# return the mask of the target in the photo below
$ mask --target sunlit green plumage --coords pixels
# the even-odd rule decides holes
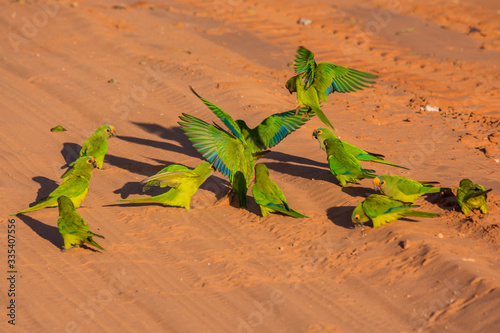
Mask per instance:
[[[92,237],[96,237],[105,238],[102,236],[91,232],[86,222],[77,212],[71,199],[65,196],[61,196],[57,198],[58,209],[59,208],[58,228],[64,240],[64,251],[74,246],[77,247],[86,243],[94,246],[102,250],[104,250],[101,246],[94,241]]]
[[[327,102],[327,97],[330,93],[337,92],[346,93],[361,90],[374,82],[374,80],[379,76],[368,73],[325,62],[316,64],[313,53],[304,47],[300,46],[298,50],[294,64],[296,75],[289,79],[285,86],[291,94],[296,91],[299,106],[302,105],[306,106],[313,110],[324,123],[332,128],[334,128],[320,107],[320,101]]]
[[[88,193],[89,189],[89,184],[92,174],[93,169],[95,166],[95,159],[91,156],[84,156],[77,159],[74,165],[72,172],[66,177],[63,180],[59,186],[45,198],[41,200],[34,206],[16,213],[14,215],[30,212],[47,207],[53,207],[57,206],[57,198],[61,196],[65,196],[71,199],[75,207],[78,208]]]
[[[462,211],[466,216],[472,211],[470,210],[479,209],[483,214],[487,214],[487,193],[493,189],[486,190],[483,186],[478,184],[474,184],[471,180],[467,179],[461,179],[459,187],[457,193],[457,200]]]
[[[225,175],[230,180],[233,191],[238,195],[239,199],[240,207],[247,207],[247,191],[253,172],[254,158],[250,149],[246,143],[240,132],[238,137],[228,132],[216,125],[213,126],[200,119],[190,115],[183,113],[179,124],[194,146],[203,157],[213,165],[213,168]]]
[[[294,110],[273,114],[262,121],[259,125],[252,129],[248,127],[244,120],[235,120],[227,113],[212,103],[200,96],[191,88],[192,92],[222,121],[234,136],[245,141],[252,153],[258,157],[262,155],[256,155],[266,150],[275,146],[279,143],[287,136],[305,124],[314,113],[307,110],[307,108],[303,108],[297,112]]]
[[[428,193],[438,193],[446,190],[450,188],[435,187],[433,184],[438,184],[437,182],[427,181],[416,181],[402,176],[394,175],[380,175],[373,179],[374,186],[375,184],[383,194],[393,199],[408,203],[412,203],[419,197]]]
[[[114,126],[110,125],[103,125],[98,128],[91,137],[88,138],[84,143],[80,151],[80,156],[93,156],[96,160],[97,168],[101,169],[103,165],[104,159],[108,149],[108,144],[107,140],[111,137],[116,136],[116,130]]]
[[[374,229],[375,228],[394,221],[403,217],[436,217],[440,215],[436,213],[424,212],[413,210],[413,208],[417,208],[420,206],[401,202],[397,200],[391,199],[384,195],[371,194],[355,208],[352,214],[351,219],[353,223],[364,223],[372,220]]]
[[[309,217],[290,208],[287,203],[285,196],[275,182],[272,181],[269,177],[269,173],[267,168],[264,164],[260,163],[255,165],[255,182],[252,188],[252,193],[256,203],[260,206],[262,214],[264,217],[270,213],[277,212],[297,218]]]
[[[385,164],[396,167],[407,169],[406,167],[398,165],[383,159],[384,155],[378,154],[370,153],[351,144],[341,140],[342,143],[346,151],[355,157],[358,161],[367,161]],[[326,151],[326,148],[324,146],[324,140],[333,137],[337,138],[334,133],[329,129],[324,127],[320,127],[314,130],[313,135],[319,142],[322,150]]]
[[[168,171],[158,173],[142,181],[147,187],[151,186],[172,187],[169,191],[160,195],[150,197],[118,200],[123,202],[140,203],[159,203],[168,206],[182,207],[189,210],[192,196],[196,193],[198,189],[205,181],[209,177],[213,174],[214,170],[207,161],[205,161],[192,170],[186,167],[182,168],[178,165],[172,165],[163,169]],[[173,170],[180,170],[178,171],[171,171]]]
[[[177,164],[172,164],[164,168],[155,174],[153,177],[167,172],[172,172],[189,171],[190,169],[185,166]],[[165,187],[169,186],[168,184],[164,182],[162,183],[158,180],[154,180],[146,181],[143,187],[143,191],[147,191],[150,187],[155,186]]]
[[[323,140],[327,155],[327,159],[331,172],[339,181],[343,187],[347,185],[347,183],[354,183],[358,180],[366,178],[373,178],[377,175],[372,174],[375,170],[364,169],[356,158],[351,154],[347,152],[342,143],[338,138],[333,137]]]

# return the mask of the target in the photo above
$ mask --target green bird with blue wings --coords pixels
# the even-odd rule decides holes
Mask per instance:
[[[271,148],[275,146],[290,134],[305,124],[310,117],[315,114],[304,107],[297,112],[294,110],[274,114],[266,118],[257,126],[253,128],[249,127],[244,120],[235,120],[227,113],[217,106],[202,97],[190,86],[191,91],[226,125],[230,133],[237,137],[241,137],[246,143],[251,152],[257,157],[264,155]]]
[[[170,206],[182,207],[189,210],[192,196],[196,193],[199,188],[214,171],[209,162],[204,161],[192,170],[186,167],[175,164],[163,169],[163,171],[143,180],[142,183],[149,188],[150,186],[171,187],[167,192],[156,196],[141,198],[124,199],[119,201],[123,202],[138,203],[157,203]]]
[[[460,182],[459,187],[457,191],[457,200],[462,211],[466,216],[472,211],[470,210],[479,209],[483,214],[487,214],[487,193],[491,191],[492,189],[487,190],[481,185],[473,183],[470,179],[462,179]]]
[[[372,173],[376,172],[374,170],[364,169],[356,158],[345,149],[343,143],[338,138],[333,137],[323,140],[327,155],[327,159],[330,170],[344,188],[349,183],[355,183],[359,180],[367,178],[373,178],[377,176]]]
[[[93,169],[96,166],[94,157],[90,156],[82,156],[76,160],[72,172],[66,177],[63,180],[59,186],[45,198],[41,200],[35,205],[29,208],[13,214],[13,215],[22,214],[38,210],[47,207],[53,207],[57,206],[57,197],[64,196],[70,198],[76,208],[78,208],[89,192],[89,185]]]
[[[254,157],[241,132],[235,127],[235,134],[229,132],[217,125],[211,125],[196,117],[183,113],[180,117],[179,124],[193,145],[208,162],[213,165],[214,169],[220,172],[229,179],[231,184],[233,193],[238,196],[240,207],[247,208],[247,192],[253,173]]]
[[[278,212],[295,218],[303,218],[307,216],[296,211],[289,207],[289,206],[284,195],[276,183],[269,178],[269,172],[265,164],[259,163],[255,167],[255,182],[252,188],[252,193],[255,200],[259,205],[263,218],[269,214]]]
[[[327,96],[331,93],[335,92],[346,93],[362,90],[370,85],[375,83],[374,81],[378,76],[376,75],[325,62],[317,64],[314,58],[314,54],[303,46],[299,46],[294,64],[296,75],[291,78],[287,81],[285,86],[291,94],[296,92],[299,106],[306,106],[316,114],[320,120],[328,126],[334,128],[320,107],[320,101],[327,102]]]
[[[58,229],[64,240],[64,245],[63,252],[73,246],[78,247],[86,243],[94,246],[102,250],[104,250],[101,246],[94,241],[92,237],[97,237],[104,238],[104,236],[91,232],[86,222],[77,212],[72,200],[64,195],[57,198],[58,209],[59,207]]]
[[[373,162],[380,163],[404,169],[408,169],[408,168],[385,160],[383,159],[384,155],[373,153],[368,152],[349,143],[342,140],[341,141],[346,151],[351,154],[359,161],[368,161]],[[331,138],[336,138],[335,134],[330,129],[323,127],[319,127],[313,131],[313,136],[319,141],[321,150],[327,151],[324,145],[324,140]]]
[[[397,200],[391,199],[384,195],[371,194],[355,208],[352,214],[351,219],[354,224],[358,223],[362,224],[371,220],[375,229],[380,226],[394,221],[403,217],[437,217],[441,214],[413,210],[420,206],[401,202]]]
[[[440,183],[432,181],[416,181],[402,176],[394,175],[380,175],[373,179],[373,183],[380,191],[380,192],[389,197],[396,200],[407,203],[413,203],[416,199],[425,194],[442,192],[450,188],[433,186]]]

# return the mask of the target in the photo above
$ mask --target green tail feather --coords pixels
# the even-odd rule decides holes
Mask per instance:
[[[86,240],[87,243],[92,245],[102,250],[106,250],[105,249],[95,242],[92,238],[93,237],[88,237]],[[105,237],[98,235],[94,234],[92,235],[97,236],[103,238]]]
[[[330,122],[326,116],[322,111],[320,108],[311,108],[322,122],[327,125],[333,129],[334,129],[333,125]]]
[[[441,215],[438,213],[423,212],[421,211],[410,210],[404,214],[406,215],[404,216],[422,217],[437,217]]]
[[[408,170],[411,170],[408,168],[394,163],[381,159],[369,159],[365,161],[370,161],[372,162],[384,164],[396,167],[401,168]]]
[[[372,179],[378,176],[375,173],[374,175],[375,171],[376,170],[366,169],[362,169],[364,179],[365,178]]]
[[[161,201],[159,200],[155,197],[148,197],[144,198],[140,198],[126,199],[116,200],[120,202],[141,203],[164,203],[164,201]]]
[[[57,205],[57,201],[52,198],[50,198],[35,205],[29,208],[18,212],[13,214],[10,215],[12,216],[16,216],[14,215],[22,214],[34,211],[47,207],[56,207]]]
[[[300,213],[290,208],[288,211],[286,208],[273,204],[269,204],[265,207],[267,207],[279,212],[295,218],[309,218],[308,216]]]

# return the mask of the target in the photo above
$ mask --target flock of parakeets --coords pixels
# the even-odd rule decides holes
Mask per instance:
[[[273,147],[315,115],[333,130],[332,124],[321,110],[320,102],[326,102],[329,94],[334,92],[345,93],[363,89],[374,82],[376,75],[328,63],[316,64],[313,53],[300,46],[294,63],[295,75],[287,81],[285,86],[291,94],[296,92],[299,105],[295,110],[274,114],[263,120],[256,128],[250,129],[243,120],[235,120],[220,108],[200,96],[191,88],[193,92],[225,125],[226,129],[216,124],[212,125],[194,116],[183,113],[178,123],[198,151],[206,160],[193,169],[177,164],[169,165],[156,174],[142,181],[145,191],[152,186],[169,187],[168,192],[152,197],[118,200],[135,203],[157,203],[189,209],[191,198],[202,184],[217,170],[229,179],[231,186],[230,196],[238,196],[240,207],[246,208],[248,188],[255,170],[255,179],[252,189],[253,198],[260,208],[263,216],[273,213],[279,213],[298,218],[308,217],[290,208],[283,193],[275,182],[270,179],[266,164],[255,162]],[[440,214],[417,211],[416,199],[425,194],[442,192],[448,188],[434,186],[437,182],[421,182],[394,175],[376,175],[374,170],[364,169],[360,162],[368,161],[406,169],[406,167],[384,160],[382,155],[368,152],[337,138],[328,127],[320,127],[314,130],[313,135],[320,143],[320,148],[326,152],[330,170],[342,187],[368,177],[383,195],[371,194],[353,210],[352,223],[364,223],[371,220],[374,228],[406,216],[421,217],[434,217]],[[62,176],[63,181],[54,191],[31,207],[15,214],[23,214],[47,207],[59,206],[58,228],[64,240],[64,250],[85,243],[104,249],[94,241],[92,237],[104,237],[91,232],[86,222],[76,211],[88,193],[93,167],[101,169],[108,146],[107,140],[116,134],[115,128],[109,124],[98,128],[94,134],[84,142],[79,157]],[[457,189],[457,201],[465,215],[475,208],[487,214],[486,198],[489,190],[464,178]]]

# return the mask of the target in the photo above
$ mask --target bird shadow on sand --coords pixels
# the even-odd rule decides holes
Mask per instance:
[[[461,210],[456,197],[451,190],[447,190],[442,193],[435,193],[424,195],[424,200],[434,205],[436,205],[440,208],[446,211],[452,211],[461,212]]]
[[[172,163],[173,162],[157,160],[162,162],[162,165],[158,165],[142,162],[124,157],[113,155],[108,153],[105,158],[105,162],[116,167],[129,171],[129,172],[139,174],[146,177],[153,175],[164,167]]]
[[[52,243],[55,246],[60,249],[63,247],[63,240],[61,235],[57,227],[51,226],[41,222],[29,216],[22,214],[16,216],[22,221],[36,233],[41,237]]]
[[[68,168],[71,163],[75,161],[80,157],[79,155],[81,148],[81,146],[75,143],[65,142],[67,143],[63,143],[63,147],[61,150],[61,154],[65,161],[67,163],[60,168],[63,169]]]
[[[37,193],[36,199],[35,199],[34,203],[30,204],[30,207],[35,205],[37,202],[46,197],[54,190],[60,185],[55,181],[51,179],[41,176],[36,176],[32,178],[32,180],[40,184],[40,187]]]
[[[355,225],[352,223],[351,216],[355,206],[339,206],[337,207],[332,207],[327,210],[327,218],[331,221],[336,225],[340,226],[347,229],[355,229]]]
[[[341,191],[351,196],[352,197],[359,197],[363,198],[363,199],[372,194],[376,194],[377,193],[373,188],[365,187],[357,185],[348,185],[350,186],[343,187],[342,186]],[[360,202],[362,201],[361,199]]]
[[[199,157],[200,155],[189,140],[182,129],[178,126],[168,128],[154,123],[150,123],[130,122],[149,133],[156,135],[165,140],[178,142],[178,145],[163,141],[157,141],[153,140],[127,136],[118,136],[119,139],[133,143],[139,144],[179,153],[194,157]]]
[[[308,166],[317,166],[322,168],[329,169],[329,167],[328,163],[326,163],[320,162],[303,157],[275,151],[270,152],[264,156],[267,159],[272,159],[281,162],[292,162],[305,165]]]
[[[317,167],[305,165],[301,165],[284,162],[265,162],[265,164],[268,168],[278,172],[290,175],[295,177],[299,177],[309,179],[319,180],[328,182],[332,182],[335,178],[328,169],[321,169]]]

